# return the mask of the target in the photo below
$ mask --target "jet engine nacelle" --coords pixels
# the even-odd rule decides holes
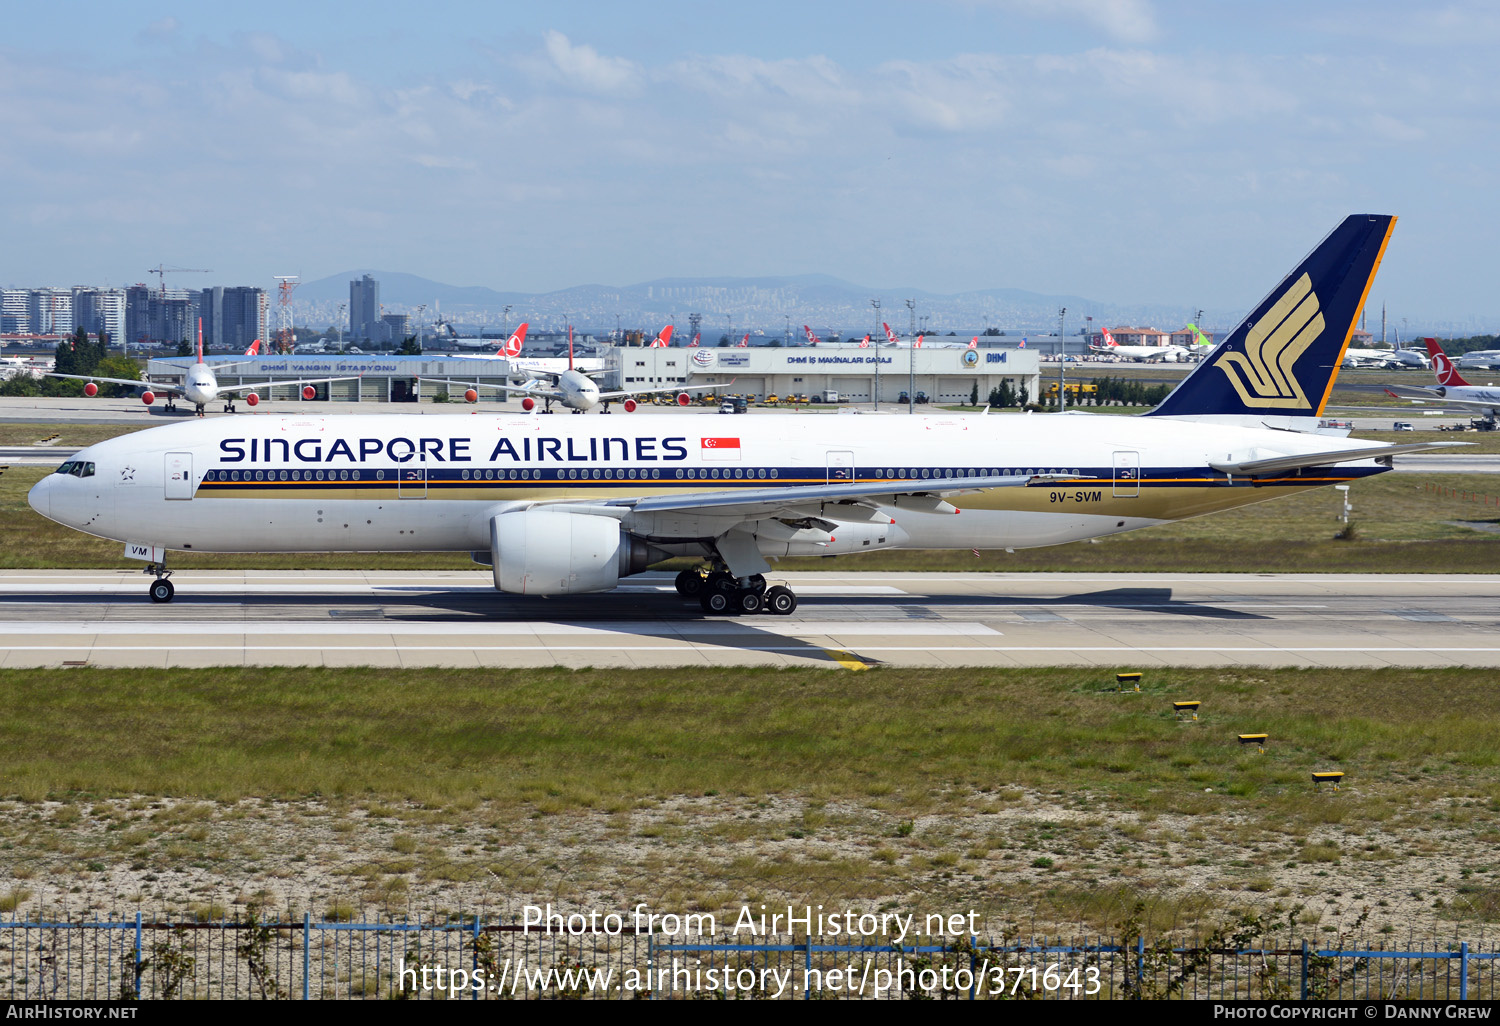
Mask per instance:
[[[690,394],[683,392],[676,397],[676,404],[681,407],[686,407],[691,405],[692,400]]]
[[[155,394],[148,390],[143,392],[141,398],[143,403],[148,406],[153,404],[155,400]]]
[[[313,400],[316,396],[316,391],[314,387],[310,385],[303,387],[301,395],[304,400]]]
[[[521,406],[524,411],[529,412],[535,408],[535,400],[528,396],[522,399]]]
[[[87,382],[83,389],[85,396],[92,398],[96,396],[99,390],[97,385],[93,382]]]
[[[494,516],[490,522],[491,558],[494,583],[499,591],[530,595],[552,595],[614,590],[620,577],[642,572],[652,563],[669,555],[625,533],[615,517],[533,509]]]
[[[251,392],[246,395],[245,400],[247,404],[252,407],[257,406],[260,400],[257,393]]]
[[[626,398],[622,404],[626,413],[632,413],[636,411],[638,405],[636,400],[632,398]]]
[[[478,398],[477,390],[471,388],[466,390],[464,393],[464,400],[468,403],[476,403]]]

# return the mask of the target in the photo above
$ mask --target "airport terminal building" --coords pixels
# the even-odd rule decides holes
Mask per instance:
[[[689,348],[603,347],[603,370],[594,375],[605,390],[649,389],[674,385],[717,385],[722,391],[764,399],[767,395],[820,397],[834,391],[842,402],[867,403],[874,399],[878,379],[880,401],[895,403],[904,392],[925,393],[932,403],[966,403],[976,390],[982,402],[1003,380],[1035,397],[1040,391],[1039,355],[1034,351],[1000,348],[862,349],[856,346]],[[373,354],[242,357],[209,357],[221,386],[266,381],[286,383],[263,397],[292,400],[298,380],[334,377],[351,378],[315,386],[319,399],[340,402],[398,402],[428,399],[445,390],[456,400],[470,384],[500,385],[526,376],[523,368],[512,371],[508,361],[467,357],[461,354],[431,353],[416,357]],[[151,359],[147,370],[153,379],[180,380],[189,360],[181,357]],[[482,402],[504,402],[506,394],[494,388],[478,388]]]

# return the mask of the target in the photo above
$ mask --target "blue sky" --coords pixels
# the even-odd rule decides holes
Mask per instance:
[[[1411,320],[1500,319],[1493,245],[1500,90],[1489,59],[1500,43],[1500,7],[1474,3],[1181,3],[1162,0],[993,0],[837,3],[261,3],[252,6],[63,2],[10,20],[0,50],[0,278],[15,285],[132,282],[157,262],[214,269],[217,282],[269,284],[276,273],[316,278],[361,266],[401,270],[460,285],[543,291],[588,282],[626,284],[660,277],[824,273],[868,285],[949,291],[1012,286],[1120,303],[1158,302],[1244,310],[1347,212],[1390,212],[1402,216],[1372,298]]]

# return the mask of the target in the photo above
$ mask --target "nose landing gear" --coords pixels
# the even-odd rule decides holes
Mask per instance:
[[[172,571],[167,569],[164,563],[149,563],[143,572],[148,575],[154,575],[155,579],[149,586],[148,595],[153,603],[165,603],[173,600],[175,589],[169,579]]]

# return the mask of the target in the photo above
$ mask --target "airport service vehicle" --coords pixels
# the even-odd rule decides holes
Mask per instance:
[[[1106,536],[1385,472],[1396,454],[1437,448],[1437,443],[1380,444],[1312,434],[1396,219],[1357,214],[1345,220],[1154,410],[1138,418],[1103,418],[1089,414],[824,418],[772,413],[731,422],[681,413],[601,420],[500,414],[226,418],[160,427],[88,445],[31,489],[27,501],[41,514],[79,531],[125,543],[126,554],[146,562],[154,602],[173,598],[167,551],[463,551],[492,568],[494,586],[504,593],[544,596],[606,591],[669,556],[697,556],[704,564],[678,576],[677,589],[711,613],[790,613],[798,602],[791,590],[767,581],[771,558],[909,548],[1021,548]]]
[[[1420,402],[1440,402],[1476,411],[1482,419],[1472,423],[1481,430],[1494,430],[1500,408],[1500,387],[1490,385],[1478,386],[1470,384],[1460,373],[1435,338],[1425,338],[1425,342],[1431,357],[1431,365],[1438,382],[1436,387],[1385,385],[1386,393],[1396,398],[1402,398]]]
[[[259,402],[258,389],[269,389],[274,385],[293,387],[300,386],[302,398],[309,401],[316,396],[314,385],[353,379],[358,376],[305,379],[222,386],[217,381],[213,367],[203,361],[202,323],[200,319],[197,334],[197,361],[186,367],[182,384],[145,380],[118,379],[96,376],[61,374],[49,371],[49,376],[86,381],[84,392],[90,399],[98,394],[98,383],[116,384],[143,389],[140,398],[147,407],[152,406],[158,396],[165,396],[164,410],[168,412],[175,411],[174,398],[181,397],[195,405],[197,416],[203,416],[206,405],[221,398],[225,400],[224,413],[235,413],[234,395],[244,391],[247,405],[256,406]],[[259,352],[260,340],[255,340],[244,354],[254,356]],[[220,370],[242,365],[237,363],[217,365]]]

